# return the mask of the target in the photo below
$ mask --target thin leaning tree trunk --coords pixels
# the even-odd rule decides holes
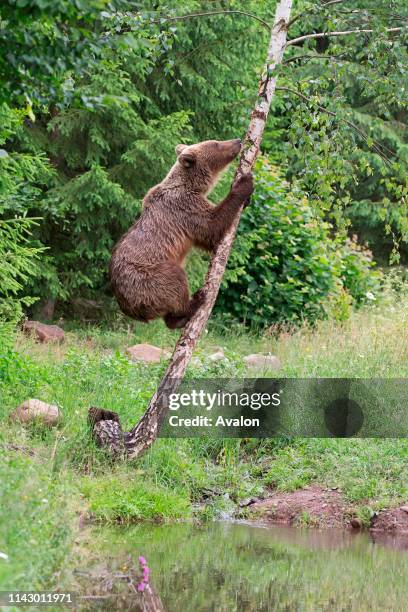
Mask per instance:
[[[176,346],[166,371],[141,420],[130,432],[123,434],[127,457],[135,458],[148,449],[156,439],[161,425],[168,410],[168,395],[176,392],[182,380],[198,340],[206,325],[217,297],[242,211],[242,207],[232,225],[217,248],[211,261],[204,286],[206,300],[186,326]],[[286,42],[292,4],[292,0],[281,0],[277,5],[273,27],[271,33],[266,64],[259,88],[257,104],[251,114],[250,124],[244,142],[236,176],[250,172],[258,154],[269,109],[276,87],[276,67],[281,64]],[[105,443],[109,443],[109,439],[105,439]]]

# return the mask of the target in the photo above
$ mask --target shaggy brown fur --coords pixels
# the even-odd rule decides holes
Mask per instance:
[[[146,322],[162,316],[169,328],[183,327],[196,311],[204,299],[202,289],[189,298],[188,280],[182,266],[186,255],[193,246],[213,251],[231,224],[241,205],[248,200],[253,190],[252,174],[243,175],[234,183],[228,196],[216,207],[205,198],[216,182],[220,174],[239,153],[241,146],[240,140],[220,141],[207,141],[189,146],[179,144],[176,150],[178,159],[164,180],[149,191],[144,199],[142,215],[116,245],[113,252],[109,272],[112,287],[122,311],[134,319]]]

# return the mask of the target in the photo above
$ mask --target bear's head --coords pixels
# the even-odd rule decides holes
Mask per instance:
[[[241,139],[232,139],[234,140],[222,141],[210,140],[191,145],[180,144],[176,148],[176,153],[178,158],[177,165],[187,184],[196,190],[202,193],[207,193],[217,180],[219,175],[237,156],[241,149]]]

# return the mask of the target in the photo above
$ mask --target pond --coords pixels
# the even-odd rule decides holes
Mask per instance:
[[[101,593],[90,588],[99,579],[110,586],[110,594],[105,599],[95,600],[82,600],[83,609],[120,609],[139,610],[136,600],[128,586],[116,599],[112,598],[112,576],[124,576],[132,564],[137,568],[139,555],[146,557],[150,570],[151,584],[162,608],[168,612],[216,612],[290,610],[303,611],[390,610],[397,611],[406,609],[406,587],[408,583],[408,541],[400,538],[373,536],[368,534],[337,530],[320,531],[287,527],[262,527],[239,523],[212,523],[202,526],[181,524],[175,525],[141,525],[128,528],[93,528],[85,533],[85,546],[89,542],[98,550],[99,562],[76,573],[77,589],[81,593]]]

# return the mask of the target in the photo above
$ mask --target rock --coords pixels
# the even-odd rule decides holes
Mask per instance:
[[[28,320],[24,322],[22,327],[23,331],[26,335],[33,336],[40,342],[43,343],[53,342],[62,343],[64,340],[65,335],[63,329],[56,325],[49,325],[36,321]]]
[[[212,347],[212,349],[214,352],[220,352],[224,354],[224,348],[221,346],[216,346]]]
[[[201,490],[201,497],[203,500],[207,499],[211,499],[221,495],[222,493],[221,491],[217,489],[203,488]]]
[[[213,362],[215,362],[220,361],[225,359],[225,355],[224,355],[223,351],[218,351],[214,353],[210,355],[209,355],[208,359]]]
[[[10,415],[11,420],[18,422],[24,423],[36,421],[42,421],[45,425],[53,426],[57,424],[60,418],[60,413],[58,407],[55,405],[51,405],[43,402],[37,399],[28,399],[14,410]]]
[[[361,520],[355,517],[351,519],[350,524],[353,529],[361,529],[363,525],[362,524]]]
[[[249,497],[251,498],[247,498],[239,502],[239,506],[240,508],[244,508],[249,506],[257,502],[259,499],[255,497]]]
[[[404,505],[399,508],[403,511],[403,512],[408,513],[408,505]]]
[[[143,361],[147,363],[157,363],[163,360],[163,359],[167,359],[171,356],[169,352],[149,344],[138,344],[127,348],[126,353],[132,362],[139,361]]]
[[[281,362],[276,356],[270,355],[256,354],[252,354],[244,357],[244,361],[247,367],[252,369],[261,370],[278,370],[281,366]]]

